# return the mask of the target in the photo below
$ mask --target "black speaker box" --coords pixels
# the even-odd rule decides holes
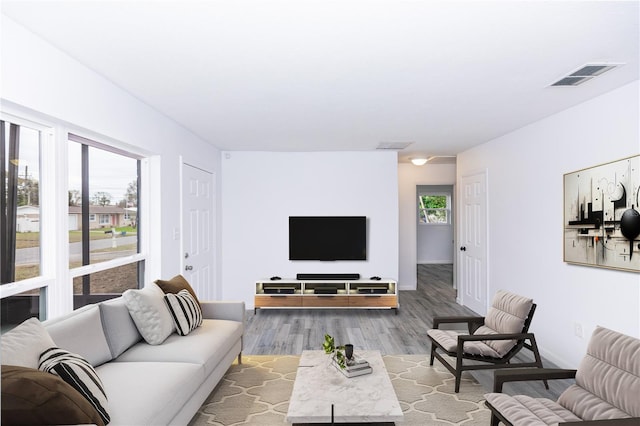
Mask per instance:
[[[297,274],[297,280],[357,280],[360,278],[360,274],[356,273],[301,273]]]

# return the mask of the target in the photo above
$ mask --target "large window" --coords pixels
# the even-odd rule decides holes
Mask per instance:
[[[0,187],[0,282],[3,286],[41,276],[41,225],[40,191],[41,177],[40,169],[42,130],[14,119],[2,119],[0,123],[0,179],[2,183]],[[2,329],[5,329],[21,322],[30,317],[40,317],[42,304],[45,300],[46,289],[32,284],[27,291],[22,291],[24,286],[11,285],[9,292],[2,291],[3,296],[0,307]]]
[[[423,194],[418,197],[419,207],[419,224],[450,224],[450,198],[448,195],[438,194]]]
[[[113,267],[99,272],[74,276],[74,307],[80,306],[120,294],[126,289],[139,287],[139,279],[143,266],[140,261],[121,265],[116,260],[129,257],[140,252],[137,214],[139,203],[138,187],[140,172],[140,159],[125,152],[113,149],[98,142],[70,134],[68,151],[69,159],[69,266],[72,270],[85,266],[105,262],[115,263]]]
[[[127,289],[140,287],[143,281],[145,256],[141,251],[140,214],[140,197],[138,190],[145,161],[143,157],[121,149],[118,142],[101,143],[66,132],[67,125],[34,114],[27,118],[3,109],[0,118],[0,297],[0,326],[3,332],[32,316],[45,320],[49,316],[67,313],[73,304],[74,308],[117,296]]]
[[[2,237],[2,243],[0,248],[1,278],[2,284],[23,280],[40,275],[40,192],[40,130],[2,120],[1,125],[0,149],[2,157],[1,179],[3,183],[0,189],[1,193],[0,200],[1,205],[0,218]]]

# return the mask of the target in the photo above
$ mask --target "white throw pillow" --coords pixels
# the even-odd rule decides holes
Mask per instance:
[[[25,321],[1,336],[0,340],[1,354],[1,361],[3,365],[14,365],[37,369],[40,355],[45,350],[56,345],[40,321],[36,318],[30,318]]]
[[[202,311],[199,304],[190,293],[187,289],[179,291],[177,294],[169,293],[165,294],[165,301],[173,318],[174,324],[179,335],[184,336],[188,334],[193,330],[201,325],[203,320]]]
[[[154,345],[161,344],[175,329],[172,317],[164,301],[164,293],[155,283],[151,283],[140,290],[126,290],[122,296],[133,320],[140,333],[147,343]]]

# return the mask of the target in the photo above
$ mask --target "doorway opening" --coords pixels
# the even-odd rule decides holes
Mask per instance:
[[[455,227],[454,190],[454,185],[416,185],[416,195],[418,208],[417,215],[417,280],[418,286],[424,286],[432,282],[445,283],[451,288],[455,288],[454,270],[455,252],[454,248],[455,238],[454,231]]]

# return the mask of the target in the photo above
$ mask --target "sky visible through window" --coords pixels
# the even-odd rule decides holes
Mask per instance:
[[[91,177],[90,181],[89,198],[98,192],[104,192],[111,195],[111,204],[116,204],[126,198],[126,191],[129,184],[137,179],[137,172],[136,159],[127,157],[96,148],[90,148],[89,167]],[[74,190],[81,191],[81,152],[79,143],[72,143],[69,147],[69,190]]]

